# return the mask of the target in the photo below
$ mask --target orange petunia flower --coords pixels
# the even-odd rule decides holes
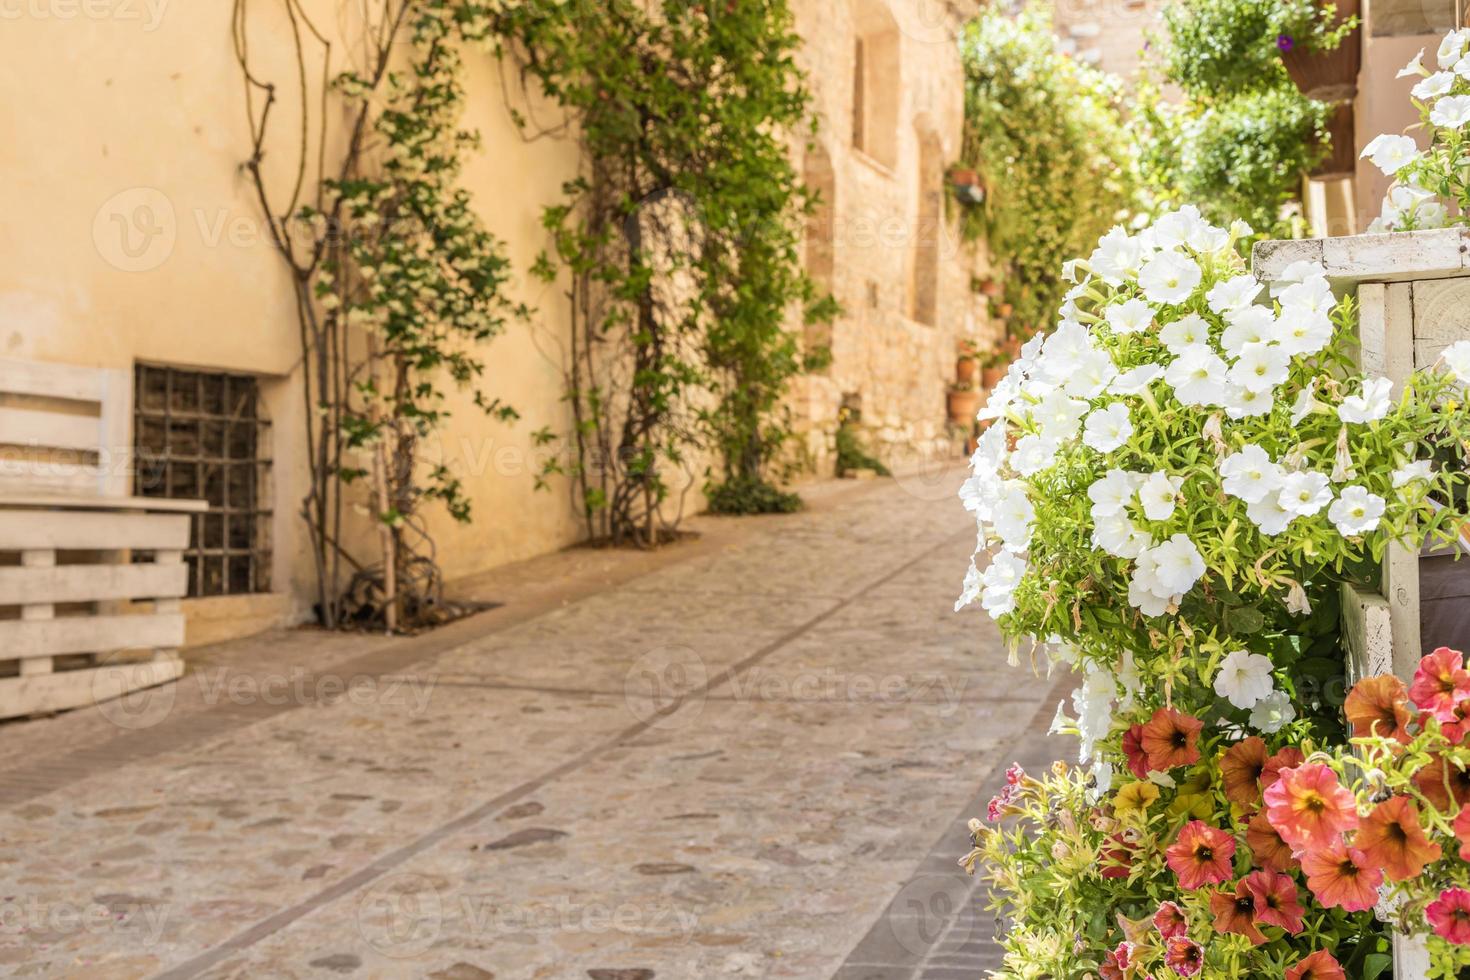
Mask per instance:
[[[1242,806],[1252,806],[1259,802],[1261,794],[1259,782],[1268,758],[1266,743],[1260,737],[1252,736],[1231,746],[1221,757],[1220,766],[1225,794],[1229,800]]]
[[[1153,916],[1153,924],[1164,939],[1186,936],[1188,929],[1188,921],[1182,909],[1175,903],[1171,901],[1163,901]]]
[[[1181,887],[1191,890],[1228,880],[1231,875],[1231,860],[1237,847],[1235,841],[1228,833],[1194,819],[1183,827],[1175,841],[1165,852],[1168,865],[1178,876]]]
[[[1254,871],[1244,879],[1243,884],[1249,889],[1254,900],[1256,922],[1279,927],[1293,934],[1300,932],[1303,926],[1303,914],[1298,898],[1297,884],[1290,875],[1268,871]]]
[[[1466,672],[1463,653],[1440,646],[1421,660],[1409,689],[1409,695],[1418,707],[1431,712],[1442,721],[1453,721],[1455,704],[1470,697],[1470,672]]]
[[[1340,784],[1335,773],[1323,764],[1306,764],[1295,768],[1282,770],[1280,779],[1265,791],[1264,796],[1268,818],[1284,840],[1296,851],[1324,846],[1359,824],[1355,795]]]
[[[1266,789],[1273,785],[1280,777],[1280,772],[1285,769],[1295,768],[1303,763],[1306,757],[1301,750],[1293,746],[1288,746],[1279,750],[1267,759],[1260,779],[1262,790]]]
[[[1144,727],[1143,723],[1134,723],[1124,734],[1122,740],[1122,748],[1125,754],[1129,771],[1139,780],[1146,780],[1148,773],[1148,755],[1142,746],[1142,738]]]
[[[1438,810],[1445,811],[1451,809],[1451,799],[1460,807],[1470,803],[1470,771],[1462,769],[1440,756],[1435,756],[1430,763],[1418,771],[1414,777],[1415,786]]]
[[[1181,977],[1189,977],[1199,975],[1204,961],[1203,949],[1195,941],[1183,936],[1179,936],[1167,940],[1165,950],[1165,965]]]
[[[1327,845],[1308,851],[1302,858],[1302,867],[1307,876],[1307,885],[1321,904],[1327,907],[1340,907],[1349,912],[1369,910],[1378,902],[1377,890],[1384,877],[1382,869],[1375,866],[1361,850],[1349,846],[1340,838]]]
[[[1408,693],[1402,681],[1394,675],[1379,675],[1359,681],[1350,691],[1344,705],[1344,711],[1355,737],[1374,735],[1393,738],[1406,744],[1412,738],[1406,727],[1414,717],[1408,702]]]
[[[1470,807],[1462,808],[1452,823],[1451,826],[1460,845],[1459,854],[1462,860],[1470,861]]]
[[[1318,950],[1300,961],[1285,972],[1285,980],[1347,980],[1346,975],[1340,964],[1331,953],[1325,950]]]
[[[1353,842],[1354,847],[1360,849],[1374,865],[1382,867],[1391,881],[1402,881],[1418,876],[1426,864],[1439,858],[1442,853],[1439,845],[1428,840],[1421,825],[1415,805],[1408,797],[1395,796],[1378,804],[1372,812],[1362,820]]]
[[[1217,932],[1244,935],[1254,945],[1263,945],[1267,939],[1256,925],[1257,909],[1255,896],[1244,880],[1238,882],[1233,891],[1228,889],[1217,891],[1210,896],[1210,908],[1214,918],[1213,925]]]
[[[1269,871],[1278,872],[1288,872],[1298,867],[1298,863],[1290,846],[1282,838],[1277,830],[1272,826],[1266,813],[1262,811],[1255,814],[1249,822],[1246,835],[1246,840],[1256,864]]]
[[[1149,722],[1144,724],[1141,735],[1141,746],[1147,756],[1148,767],[1153,770],[1166,771],[1180,766],[1191,765],[1201,757],[1196,743],[1204,723],[1197,719],[1171,708],[1160,708],[1155,711]]]

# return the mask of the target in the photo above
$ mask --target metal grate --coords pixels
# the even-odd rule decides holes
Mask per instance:
[[[270,591],[270,510],[267,452],[270,422],[262,416],[257,379],[243,375],[186,370],[142,364],[135,367],[136,494],[147,497],[206,499],[210,510],[195,516],[190,545],[184,556],[189,569],[189,597],[197,597]]]

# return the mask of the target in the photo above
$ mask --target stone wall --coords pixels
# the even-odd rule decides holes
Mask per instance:
[[[808,181],[823,193],[823,205],[808,226],[806,257],[809,272],[830,287],[844,311],[832,326],[807,330],[808,341],[831,347],[831,367],[797,382],[791,401],[803,434],[802,463],[811,473],[830,474],[835,464],[834,442],[843,406],[854,409],[869,451],[892,464],[954,453],[964,437],[946,426],[946,391],[954,376],[956,345],[963,338],[994,341],[982,298],[971,289],[971,278],[985,273],[984,250],[960,243],[955,220],[957,208],[944,175],[959,154],[963,119],[963,71],[956,40],[959,27],[975,6],[927,0],[796,0],[797,27],[806,41],[800,58],[815,93],[821,128],[812,146],[800,150]]]
[[[1074,55],[1078,60],[1125,79],[1133,77],[1139,66],[1141,53],[1147,40],[1147,31],[1163,28],[1160,14],[1165,0],[1057,0],[1054,9],[1054,27],[1063,50]]]

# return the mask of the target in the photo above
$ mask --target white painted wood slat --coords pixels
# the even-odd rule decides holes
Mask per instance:
[[[135,550],[182,550],[188,546],[191,520],[188,515],[97,512],[33,511],[0,509],[0,550],[40,548],[86,550],[130,549]]]
[[[113,665],[27,677],[0,679],[0,719],[79,707],[122,695],[127,692],[177,679],[183,673],[183,663],[175,657],[137,663]]]
[[[17,408],[0,408],[0,444],[98,452],[103,448],[100,418]]]
[[[0,567],[0,605],[23,605],[46,602],[53,603],[172,597],[183,596],[187,588],[187,567],[183,565],[135,564],[121,565],[71,565],[48,568]]]
[[[122,650],[180,647],[185,635],[185,619],[177,610],[149,615],[76,616],[36,621],[0,621],[0,657],[9,659],[72,654],[112,652]],[[178,600],[162,600],[160,604]]]
[[[104,400],[108,376],[118,372],[58,363],[0,359],[0,393],[17,394],[99,403]]]

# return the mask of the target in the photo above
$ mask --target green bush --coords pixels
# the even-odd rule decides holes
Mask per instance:
[[[745,477],[735,477],[728,481],[709,485],[706,489],[709,513],[724,515],[750,515],[780,513],[791,513],[801,510],[804,505],[800,496],[795,493],[784,491],[762,480]]]
[[[1291,46],[1304,46],[1310,50],[1330,49],[1340,43],[1348,28],[1335,26],[1335,7],[1319,7],[1315,0],[1177,0],[1164,9],[1163,16],[1171,41],[1167,48],[1165,71],[1168,78],[1194,97],[1216,98],[1248,91],[1277,88],[1291,84],[1281,64],[1279,41],[1289,37]]]

